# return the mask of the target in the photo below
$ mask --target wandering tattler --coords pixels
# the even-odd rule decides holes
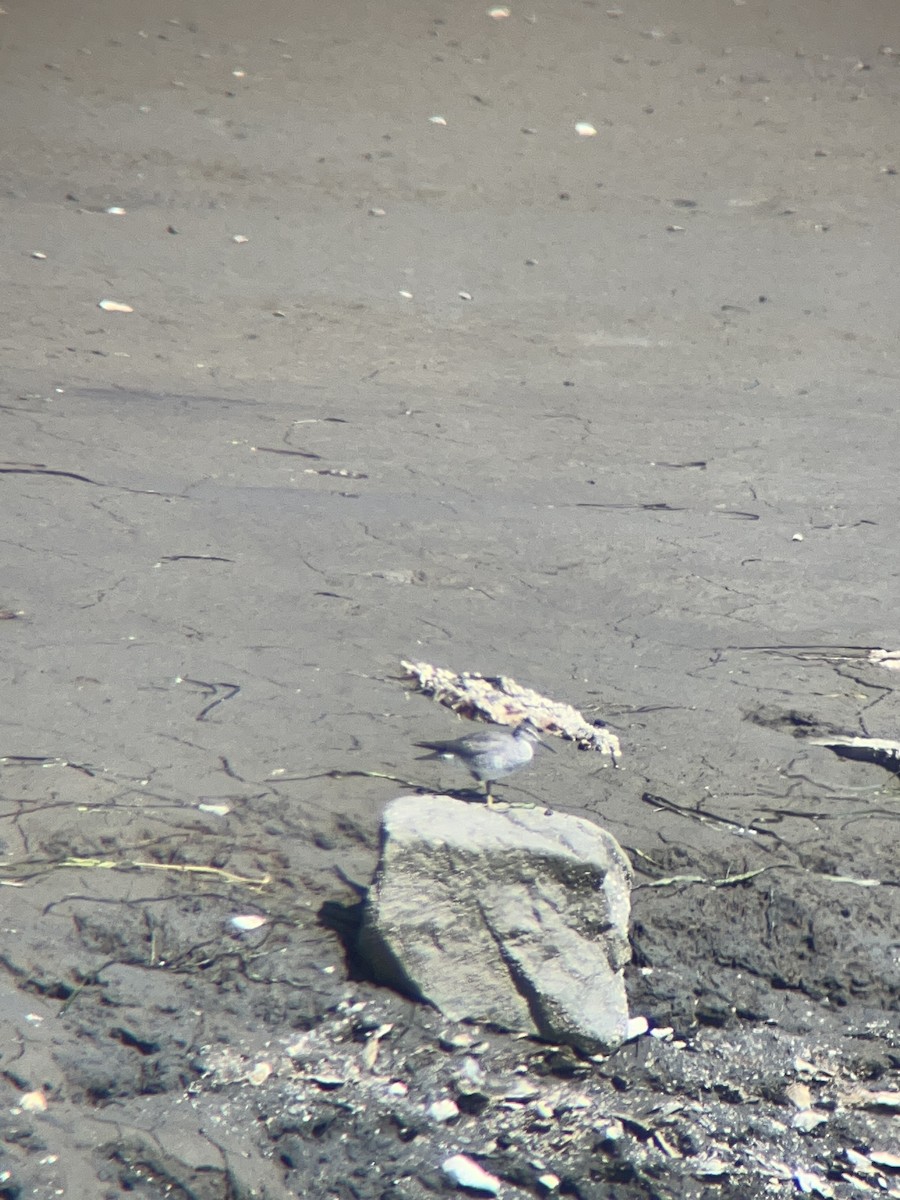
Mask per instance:
[[[488,806],[493,803],[492,786],[495,781],[529,764],[533,760],[535,743],[541,742],[541,730],[527,718],[513,730],[499,728],[479,730],[455,740],[414,743],[417,747],[433,751],[419,761],[441,758],[455,758],[467,767],[473,777],[484,784]]]

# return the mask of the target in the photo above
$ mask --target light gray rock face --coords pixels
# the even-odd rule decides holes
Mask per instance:
[[[379,981],[433,1004],[452,1020],[470,1019],[536,1035],[592,1053],[615,1048],[624,1038],[628,1012],[622,971],[630,956],[628,933],[631,869],[625,853],[609,833],[585,819],[536,809],[492,810],[441,796],[403,797],[388,805],[382,820],[382,851],[366,904],[358,948]]]

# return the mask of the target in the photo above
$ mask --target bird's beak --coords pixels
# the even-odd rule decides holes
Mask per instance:
[[[534,733],[535,740],[543,747],[553,753],[556,752],[555,748],[546,740],[547,734],[536,726],[532,726]]]

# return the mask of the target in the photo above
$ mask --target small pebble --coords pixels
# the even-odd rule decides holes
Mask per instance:
[[[626,1026],[625,1039],[627,1041],[633,1040],[647,1034],[649,1027],[649,1023],[646,1017],[641,1016],[637,1016],[629,1019]]]
[[[124,313],[133,313],[134,309],[130,305],[109,299],[105,299],[98,302],[98,307],[107,312]]]
[[[500,1190],[500,1180],[487,1172],[474,1160],[463,1154],[457,1154],[445,1160],[442,1164],[442,1169],[457,1186],[497,1195]]]
[[[241,234],[235,234],[231,239],[234,243],[239,244],[244,244],[248,243],[250,239],[246,236]]]
[[[458,297],[463,300],[470,301],[474,298],[471,293],[464,291],[458,292]]]
[[[797,1112],[791,1122],[793,1128],[800,1133],[807,1133],[814,1130],[827,1121],[827,1117],[825,1114],[816,1112],[811,1109]]]
[[[399,293],[400,296],[405,299],[412,299],[414,295],[410,292],[402,289]]]
[[[900,1171],[900,1155],[889,1151],[885,1151],[871,1150],[868,1155],[869,1160],[876,1165],[894,1171]]]
[[[127,211],[124,207],[118,206],[111,206],[104,209],[104,212],[109,215],[126,215]]]
[[[33,251],[30,256],[34,259],[43,260],[47,260],[47,254],[43,252],[39,251]]]
[[[804,539],[804,535],[798,532],[793,535],[791,540],[795,542],[802,542]]]
[[[273,1073],[273,1069],[270,1063],[264,1061],[257,1064],[248,1072],[247,1079],[250,1084],[257,1087],[262,1085]]]
[[[428,121],[433,124],[443,126],[447,126],[447,121],[444,117],[440,116],[431,116]]]
[[[511,15],[511,10],[506,7],[494,7],[487,10],[487,15],[491,18],[498,21],[507,18]]]
[[[459,1116],[459,1109],[456,1103],[452,1099],[446,1098],[433,1102],[427,1109],[428,1116],[437,1123],[445,1123]]]
[[[24,1094],[19,1101],[19,1107],[26,1112],[43,1112],[47,1110],[48,1104],[45,1093],[40,1089],[38,1089]]]
[[[386,210],[382,208],[378,207],[368,209],[368,215],[375,217],[382,217],[386,215]]]
[[[261,927],[267,923],[267,918],[263,916],[253,914],[233,916],[230,920],[231,925],[240,931],[252,931]]]
[[[729,1172],[728,1164],[716,1158],[707,1158],[696,1165],[693,1172],[697,1177],[704,1178],[720,1178],[726,1176]]]
[[[597,132],[596,128],[591,123],[584,121],[580,121],[575,123],[575,130],[578,135],[582,137],[591,137],[596,136]]]
[[[457,1050],[469,1049],[473,1046],[475,1039],[471,1034],[465,1031],[459,1031],[452,1034],[441,1037],[440,1044],[444,1049]]]

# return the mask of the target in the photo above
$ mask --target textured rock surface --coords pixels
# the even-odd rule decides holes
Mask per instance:
[[[588,820],[538,809],[494,811],[441,796],[403,797],[389,805],[383,817],[381,857],[369,896],[358,948],[378,979],[436,1005],[448,1018],[477,1020],[571,1044],[590,1053],[620,1044],[628,1016],[622,969],[629,959],[630,864],[614,837]]]

